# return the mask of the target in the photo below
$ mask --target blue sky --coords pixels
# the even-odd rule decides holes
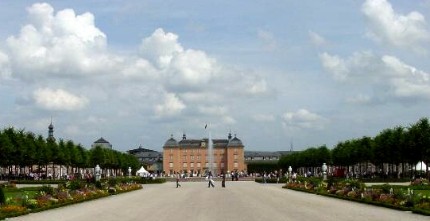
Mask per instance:
[[[108,1],[51,1],[41,2],[4,0],[0,2],[0,118],[0,127],[14,126],[46,136],[52,115],[56,138],[70,139],[87,147],[101,136],[110,141],[115,149],[123,151],[140,146],[160,150],[171,134],[179,140],[185,131],[189,139],[198,139],[209,136],[203,127],[207,122],[213,138],[226,138],[230,131],[241,139],[248,150],[288,150],[292,142],[296,150],[327,144],[329,148],[340,141],[366,136],[374,136],[383,129],[399,125],[408,126],[422,117],[429,117],[430,85],[430,24],[430,1],[384,0],[310,1]]]

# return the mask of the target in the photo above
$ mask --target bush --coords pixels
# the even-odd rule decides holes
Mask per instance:
[[[50,186],[45,186],[45,185],[41,187],[40,186],[39,191],[42,191],[46,193],[47,194],[52,195],[54,192],[54,188]]]
[[[266,179],[266,183],[283,183],[287,183],[287,178],[283,177],[279,179],[279,182],[278,182],[277,178],[268,178]],[[263,178],[255,178],[255,182],[259,183],[263,183]]]
[[[79,180],[74,180],[67,182],[67,184],[66,185],[68,189],[73,190],[78,190],[84,187],[84,184]]]
[[[381,187],[382,192],[385,194],[389,194],[390,193],[390,189],[393,188],[388,184],[383,184]]]
[[[96,181],[95,183],[95,187],[99,189],[102,189],[103,187],[101,181]]]
[[[5,204],[6,200],[5,194],[3,188],[0,187],[0,205],[1,205]]]
[[[109,179],[108,182],[109,187],[113,187],[117,185],[118,181],[117,179]]]

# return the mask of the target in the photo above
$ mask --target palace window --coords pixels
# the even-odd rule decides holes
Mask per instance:
[[[238,163],[236,161],[234,164],[234,168],[238,168]]]
[[[169,163],[169,167],[172,168],[173,168],[173,163]]]

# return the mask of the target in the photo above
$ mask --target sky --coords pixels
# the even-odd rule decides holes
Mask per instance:
[[[31,1],[1,0],[0,6],[0,128],[14,127],[46,136],[51,119],[55,128],[54,135],[57,139],[72,140],[88,148],[101,136],[109,141],[115,150],[124,151],[140,147],[161,151],[164,144],[171,136],[180,141],[184,132],[188,139],[217,138],[226,140],[229,132],[241,139],[247,150],[269,151],[298,150],[325,145],[331,148],[339,142],[364,136],[375,136],[384,129],[399,126],[407,127],[424,117],[430,116],[430,0],[350,0],[340,1],[336,0],[210,1],[201,0],[167,1],[145,0],[75,0]]]

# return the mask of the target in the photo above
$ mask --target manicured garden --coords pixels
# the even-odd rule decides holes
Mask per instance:
[[[381,185],[365,186],[363,182],[353,179],[342,179],[328,178],[328,180],[324,181],[320,178],[315,177],[307,178],[301,177],[293,182],[287,182],[284,188],[311,193],[326,196],[368,204],[412,212],[430,216],[430,186],[428,181],[424,179],[417,179],[407,186],[385,184]]]
[[[16,182],[10,182],[1,186],[0,187],[0,220],[10,217],[13,217],[59,207],[105,197],[112,195],[131,191],[141,189],[143,185],[133,180],[137,180],[143,182],[142,178],[130,179],[124,178],[120,179],[110,179],[94,182],[86,182],[81,180],[77,180],[64,182],[58,184],[58,189],[46,184],[36,187],[16,188]],[[164,181],[146,181],[144,182],[162,182]]]

